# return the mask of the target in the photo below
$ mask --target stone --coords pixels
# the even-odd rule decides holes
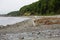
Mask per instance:
[[[41,33],[39,32],[36,34],[39,35]]]
[[[0,28],[4,28],[4,26],[2,25],[0,25]]]

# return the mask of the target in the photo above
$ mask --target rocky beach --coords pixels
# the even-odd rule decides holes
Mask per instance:
[[[24,20],[24,21],[13,24],[4,26],[5,25],[0,25],[0,40],[60,40],[60,16],[31,16],[27,17],[24,18],[30,18],[26,20]]]

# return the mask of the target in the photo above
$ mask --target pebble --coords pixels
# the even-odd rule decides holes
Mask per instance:
[[[26,40],[32,40],[37,39],[41,37],[40,35],[42,35],[42,37],[47,37],[47,38],[51,37],[49,38],[56,37],[60,37],[60,32],[59,34],[60,30],[47,30],[49,31],[45,30],[40,32],[39,31],[29,32],[17,33],[8,33],[0,35],[0,40],[21,40],[19,39]],[[32,35],[32,33],[33,33],[33,34]]]

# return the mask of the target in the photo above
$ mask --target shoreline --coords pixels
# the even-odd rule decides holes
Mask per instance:
[[[41,23],[38,23],[38,22],[40,22],[42,18],[42,21],[43,21],[47,19],[44,19],[44,18],[50,18],[50,17],[45,17],[43,18],[43,17],[40,17],[38,16],[38,17],[36,16],[34,17],[34,16],[33,17],[27,17],[32,19],[27,20],[12,25],[7,25],[7,27],[5,28],[0,29],[0,37],[2,37],[2,38],[0,38],[1,40],[3,38],[7,40],[59,40],[60,39],[60,24],[52,24],[53,25],[49,24],[49,25],[46,25],[46,24],[41,24],[42,22]],[[52,20],[54,21],[54,20],[57,20],[56,18],[58,18],[58,20],[60,20],[59,18],[60,18],[60,17],[56,17],[54,18],[53,16]],[[36,22],[37,22],[37,24],[39,24],[39,25],[36,25]],[[38,21],[38,19],[40,20]],[[33,21],[36,21],[36,22]],[[53,20],[53,19],[55,19]],[[34,22],[34,23],[33,22]],[[43,22],[44,23],[44,22]],[[34,24],[35,23],[35,24]],[[8,39],[7,38],[8,38]],[[12,38],[12,39],[11,39]]]

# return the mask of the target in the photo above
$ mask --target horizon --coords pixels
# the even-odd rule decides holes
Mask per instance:
[[[32,0],[34,1],[30,0],[26,1],[28,0],[0,0],[0,14],[6,14],[12,11],[17,11],[22,7],[26,5],[28,5],[34,2],[39,1],[37,0]]]

